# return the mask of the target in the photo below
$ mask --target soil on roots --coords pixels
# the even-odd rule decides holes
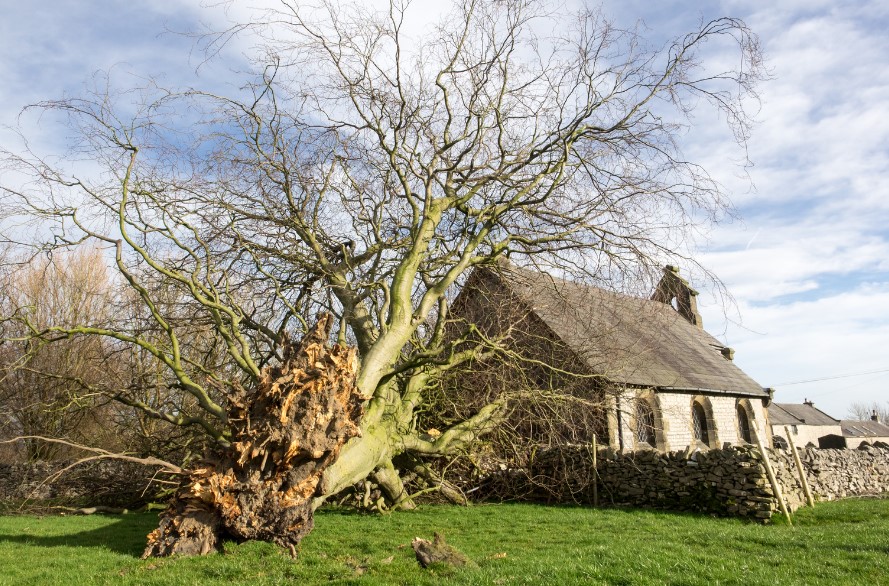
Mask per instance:
[[[269,541],[294,551],[299,542],[313,527],[312,503],[324,470],[335,461],[343,444],[359,433],[358,423],[362,412],[362,399],[355,385],[358,363],[356,348],[327,345],[332,319],[329,315],[321,315],[313,330],[298,344],[285,343],[283,363],[263,369],[261,380],[252,389],[237,389],[229,394],[228,413],[232,439],[230,447],[191,471],[162,515],[158,528],[150,533],[143,558],[173,555],[202,555],[218,550],[224,539]]]

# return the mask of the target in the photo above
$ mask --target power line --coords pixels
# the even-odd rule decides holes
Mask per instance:
[[[862,376],[871,374],[884,373],[889,372],[889,369],[878,369],[880,370],[875,370],[857,373],[848,374],[831,376],[805,380],[778,383],[773,386],[787,386],[799,384],[817,382]]]

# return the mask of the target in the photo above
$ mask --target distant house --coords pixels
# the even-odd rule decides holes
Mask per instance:
[[[876,442],[889,443],[889,426],[879,422],[875,415],[869,420],[837,420],[816,408],[810,400],[801,404],[772,403],[768,411],[774,442],[780,445],[787,444],[787,428],[797,448],[812,445],[821,448],[857,448],[863,444],[872,445]]]
[[[840,424],[842,431],[842,435],[845,439],[847,448],[858,448],[864,443],[872,445],[877,442],[881,442],[885,444],[889,444],[889,426],[882,423],[877,420],[876,416],[873,416],[871,420],[867,421],[851,420],[841,420]]]
[[[773,403],[769,406],[768,413],[773,436],[775,444],[787,445],[788,433],[785,428],[789,431],[790,436],[797,447],[804,447],[810,444],[817,447],[841,447],[835,438],[842,437],[841,422],[816,408],[812,402],[806,401],[802,404]]]
[[[548,374],[534,364],[547,361],[556,365],[556,369],[590,375],[565,381],[573,393],[589,391],[598,401],[600,421],[597,428],[615,449],[643,449],[676,450],[691,446],[721,447],[723,443],[736,444],[751,441],[751,429],[756,429],[765,442],[770,440],[766,411],[771,395],[733,363],[733,351],[704,331],[696,303],[697,292],[679,274],[678,268],[668,266],[654,294],[648,299],[631,296],[502,263],[497,269],[476,269],[452,305],[452,315],[474,324],[484,336],[496,337],[508,333],[517,351],[536,358],[528,362],[531,373],[524,378],[545,385]],[[506,370],[488,378],[493,380],[511,376]],[[590,437],[575,437],[574,441],[589,441]]]

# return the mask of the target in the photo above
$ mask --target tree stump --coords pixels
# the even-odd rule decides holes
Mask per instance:
[[[356,348],[326,345],[333,319],[325,314],[297,346],[285,342],[283,364],[263,369],[261,381],[251,390],[238,389],[229,396],[228,413],[232,439],[230,447],[191,471],[166,510],[162,513],[159,527],[149,534],[143,558],[173,555],[202,555],[218,550],[223,539],[270,541],[294,552],[301,539],[313,529],[312,501],[324,470],[336,459],[343,444],[359,433],[358,422],[362,412],[362,400],[355,385],[358,362]]]

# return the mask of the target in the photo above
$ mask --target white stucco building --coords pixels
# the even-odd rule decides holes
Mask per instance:
[[[824,438],[831,437],[839,437],[843,435],[839,420],[833,418],[815,407],[812,402],[807,401],[801,404],[773,403],[769,408],[769,417],[773,435],[779,444],[782,440],[786,443],[789,436],[793,441],[794,445],[801,448],[807,446],[826,447]]]

